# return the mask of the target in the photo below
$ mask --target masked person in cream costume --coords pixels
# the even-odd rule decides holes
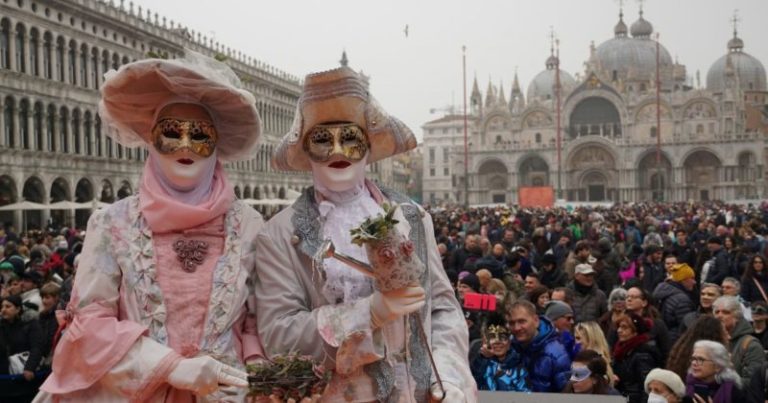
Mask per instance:
[[[413,133],[397,119],[387,115],[369,94],[365,82],[351,68],[342,68],[307,76],[292,129],[286,134],[273,157],[273,167],[288,171],[311,171],[314,186],[306,190],[291,207],[285,209],[268,222],[257,238],[257,276],[256,289],[259,332],[268,355],[296,352],[309,355],[335,372],[322,398],[322,402],[437,402],[443,395],[425,349],[431,350],[446,392],[444,401],[453,403],[476,402],[476,386],[467,363],[467,327],[452,288],[443,270],[434,237],[432,219],[422,208],[398,193],[379,187],[365,178],[365,165],[409,150],[417,146]],[[315,257],[322,240],[331,239],[338,251],[367,262],[364,249],[351,244],[350,230],[367,218],[382,213],[383,202],[400,203],[398,229],[413,241],[416,255],[428,266],[417,285],[383,293],[374,289],[372,279],[334,259],[318,261]],[[421,318],[429,343],[427,347],[421,340],[416,323],[417,317]]]
[[[239,88],[239,80],[226,65],[188,50],[184,58],[171,60],[148,59],[131,63],[107,73],[98,110],[108,134],[125,147],[145,146],[149,152],[137,195],[131,196],[91,215],[73,292],[65,319],[68,323],[53,357],[53,370],[35,401],[91,402],[243,402],[247,395],[245,363],[263,356],[256,330],[251,282],[254,271],[254,240],[264,221],[256,211],[236,199],[221,163],[250,158],[260,133],[260,121],[252,94]]]

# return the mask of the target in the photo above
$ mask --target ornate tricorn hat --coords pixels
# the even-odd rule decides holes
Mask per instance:
[[[387,114],[369,93],[365,82],[362,77],[350,68],[342,67],[337,69],[306,75],[302,93],[298,102],[293,124],[289,132],[285,134],[272,158],[272,164],[275,169],[293,171],[310,171],[311,167],[308,156],[303,148],[304,137],[308,131],[318,124],[337,122],[347,122],[354,123],[361,127],[368,137],[371,147],[367,162],[371,163],[416,148],[417,142],[413,132],[398,119]]]

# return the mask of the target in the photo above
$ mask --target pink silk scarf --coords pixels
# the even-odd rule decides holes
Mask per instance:
[[[148,159],[139,189],[139,207],[143,216],[154,233],[163,233],[188,229],[207,222],[226,213],[231,205],[235,197],[233,189],[220,162],[217,160],[210,185],[210,189],[207,196],[202,198],[201,202],[194,205],[184,203],[171,196],[161,184],[159,174],[152,169],[153,165]]]

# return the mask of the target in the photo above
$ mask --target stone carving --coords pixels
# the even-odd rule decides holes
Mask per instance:
[[[684,116],[690,119],[713,118],[717,117],[714,108],[710,105],[704,102],[697,102],[690,105],[685,111]]]
[[[529,113],[524,122],[524,128],[531,128],[551,126],[553,122],[552,118],[543,112],[539,111]]]

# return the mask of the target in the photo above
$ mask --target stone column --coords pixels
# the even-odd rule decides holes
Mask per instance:
[[[40,126],[41,132],[42,142],[40,146],[43,152],[47,152],[49,146],[48,141],[48,135],[47,137],[48,129],[47,109],[44,104],[41,110],[41,128]]]
[[[59,136],[58,136],[60,128],[59,115],[58,111],[54,111],[53,118],[52,136],[51,140],[52,140],[51,148],[57,153],[61,152],[62,145],[59,141]]]
[[[60,81],[65,83],[72,84],[69,79],[69,48],[68,44],[69,42],[68,38],[64,37],[62,49],[62,65],[58,73],[63,73],[63,77],[60,77]],[[57,41],[56,46],[58,52],[58,43]]]
[[[5,115],[4,110],[5,96],[1,94],[0,95],[0,147],[4,147],[6,146],[5,141],[5,132],[4,134],[5,126]]]
[[[28,140],[27,142],[29,149],[33,150],[37,149],[35,147],[37,139],[35,134],[34,125],[34,106],[31,99],[29,102],[27,113],[27,134]]]
[[[12,131],[11,135],[13,140],[14,148],[21,148],[20,137],[20,119],[18,115],[19,107],[20,100],[17,99],[13,106],[11,113],[13,123]]]
[[[28,31],[23,44],[23,62],[25,69],[26,74],[32,74],[33,70],[30,60],[30,34]]]
[[[39,35],[37,39],[37,46],[35,50],[36,54],[36,69],[40,77],[44,77],[43,66],[43,48],[44,42],[43,35]]]

